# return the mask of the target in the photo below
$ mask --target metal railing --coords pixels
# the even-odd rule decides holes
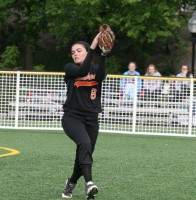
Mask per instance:
[[[133,134],[163,135],[180,136],[196,136],[196,96],[195,79],[155,77],[143,77],[145,76],[136,77],[117,75],[108,75],[104,81],[102,87],[102,100],[103,112],[99,115],[100,127],[100,132],[122,133]],[[22,72],[0,71],[0,128],[21,129],[31,129],[62,130],[61,124],[61,120],[63,113],[62,106],[66,98],[66,86],[63,80],[64,73],[28,72]]]

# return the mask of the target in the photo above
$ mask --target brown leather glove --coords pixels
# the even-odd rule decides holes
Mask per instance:
[[[101,56],[102,55],[105,56],[112,50],[114,43],[115,39],[115,35],[111,28],[106,24],[104,24],[100,26],[99,31],[100,33],[101,31],[101,33],[98,39],[98,44],[102,52]]]

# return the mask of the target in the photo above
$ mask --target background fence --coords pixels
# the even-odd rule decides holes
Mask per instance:
[[[178,78],[150,77],[136,77],[126,76],[108,75],[103,84],[102,91],[102,99],[103,111],[99,116],[101,132],[145,134],[187,136],[196,136],[196,92],[194,79]],[[14,72],[0,71],[0,128],[36,129],[46,129],[61,130],[61,118],[63,114],[62,105],[66,98],[66,86],[63,80],[64,73],[52,73]]]

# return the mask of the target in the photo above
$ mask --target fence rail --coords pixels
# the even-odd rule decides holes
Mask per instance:
[[[131,134],[165,135],[180,136],[187,136],[196,137],[196,96],[195,79],[155,77],[135,77],[119,75],[108,75],[103,83],[102,90],[102,98],[103,112],[99,115],[100,127],[100,132],[124,133]],[[0,71],[0,128],[21,129],[34,129],[61,130],[61,119],[63,114],[62,105],[65,101],[67,88],[63,80],[64,73],[36,72]]]

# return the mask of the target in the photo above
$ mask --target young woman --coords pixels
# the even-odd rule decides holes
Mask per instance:
[[[143,83],[144,93],[145,96],[144,97],[146,100],[157,101],[157,96],[160,92],[161,82],[160,80],[156,80],[144,79]],[[155,65],[154,64],[150,64],[147,69],[146,74],[145,72],[145,76],[160,77],[161,75],[158,71]]]
[[[102,82],[106,76],[105,63],[105,56],[100,56],[99,66],[92,64],[93,53],[96,47],[97,47],[99,34],[97,34],[93,41],[91,45],[83,41],[79,41],[73,44],[71,48],[71,52],[73,63],[69,63],[65,65],[65,81],[67,85],[67,98],[65,102],[63,107],[64,111],[64,115],[62,119],[62,125],[65,132],[69,138],[75,142],[76,146],[76,151],[75,162],[72,175],[67,179],[65,188],[62,194],[62,198],[72,198],[72,194],[73,190],[77,183],[77,182],[82,175],[85,179],[86,185],[86,191],[87,199],[94,199],[94,197],[98,192],[98,188],[93,181],[92,174],[92,168],[93,160],[92,156],[95,146],[98,135],[99,126],[98,121],[98,115],[101,111],[101,88]]]
[[[124,99],[133,99],[134,97],[135,81],[135,79],[133,78],[123,78],[121,79],[120,80],[120,93],[122,97],[122,101]],[[137,71],[136,70],[137,66],[135,62],[130,62],[128,65],[128,71],[124,72],[123,75],[128,76],[140,76],[140,73]],[[141,79],[137,79],[137,92],[139,93],[141,89],[142,84]]]
[[[176,90],[178,95],[177,100],[181,100],[186,99],[189,97],[190,93],[190,81],[176,81],[175,86]],[[193,78],[193,76],[189,70],[188,66],[186,65],[182,65],[181,69],[181,73],[177,74],[176,77],[181,78]]]

